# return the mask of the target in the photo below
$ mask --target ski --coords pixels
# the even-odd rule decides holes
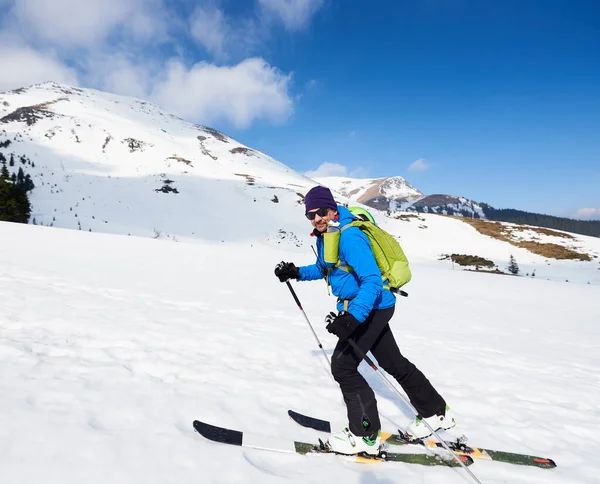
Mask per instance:
[[[205,438],[215,442],[256,449],[276,452],[305,454],[330,454],[346,458],[361,463],[401,462],[431,466],[438,466],[442,465],[454,467],[460,467],[459,462],[436,455],[416,453],[391,453],[383,450],[379,455],[374,456],[363,454],[351,456],[335,453],[328,450],[321,440],[318,444],[280,439],[275,439],[259,435],[245,434],[239,431],[216,426],[198,420],[194,420],[193,425],[194,429]],[[461,456],[461,461],[466,465],[472,464],[473,460],[468,456]]]
[[[448,446],[458,455],[467,456],[478,459],[509,463],[519,465],[532,466],[549,469],[556,467],[556,463],[552,459],[488,449],[465,445],[467,444],[459,439],[456,441],[445,441]],[[399,433],[395,434],[383,432],[382,440],[391,445],[420,445],[431,449],[438,448],[444,448],[442,444],[436,440],[430,439],[409,440],[400,430]],[[319,431],[330,433],[331,427],[329,421],[317,419],[312,417],[300,414],[292,410],[288,410],[288,414],[292,420],[304,427],[310,428]]]

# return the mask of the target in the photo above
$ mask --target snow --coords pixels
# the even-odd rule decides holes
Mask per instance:
[[[31,127],[19,122],[3,123],[0,138],[14,140],[4,153],[27,154],[36,165],[27,169],[36,184],[32,197],[36,221],[55,227],[0,223],[0,474],[2,482],[20,483],[280,483],[318,483],[337,480],[349,483],[469,483],[465,470],[400,464],[358,465],[330,457],[304,457],[237,448],[208,442],[192,430],[193,419],[278,439],[315,440],[318,435],[289,421],[288,408],[345,425],[345,410],[340,392],[304,319],[285,286],[273,276],[274,265],[284,259],[303,265],[313,262],[309,222],[304,218],[300,196],[316,183],[261,152],[231,153],[245,145],[207,129],[183,122],[142,101],[46,83],[18,93],[0,94],[0,117],[22,107],[67,97],[51,106],[57,117],[41,119]],[[600,359],[600,239],[575,235],[573,241],[523,230],[518,237],[572,246],[595,257],[591,262],[552,260],[481,234],[461,220],[430,214],[397,221],[373,210],[379,224],[398,237],[411,263],[413,279],[405,288],[411,296],[399,299],[392,326],[402,351],[420,367],[453,408],[460,424],[451,435],[466,434],[474,445],[553,458],[559,465],[552,471],[480,461],[470,468],[485,483],[597,483],[596,457],[600,438],[599,381]],[[293,285],[329,356],[337,340],[324,329],[323,318],[335,305],[322,281]],[[360,370],[375,389],[386,430],[406,426],[412,417],[409,410],[365,364]],[[478,255],[492,260],[504,271],[512,254],[524,274],[536,271],[536,278],[466,272],[440,256],[454,253]],[[156,193],[166,179],[171,179],[180,193]],[[127,137],[147,142],[142,151],[129,152]],[[190,165],[170,158],[175,155],[190,161]]]
[[[208,442],[192,431],[191,422],[198,418],[214,424],[276,438],[315,439],[315,433],[291,423],[285,412],[290,408],[344,425],[344,405],[303,317],[286,289],[271,273],[278,260],[311,261],[310,252],[277,247],[269,243],[220,242],[173,243],[163,240],[0,223],[0,329],[1,399],[0,466],[5,483],[50,483],[281,482],[316,483],[335,479],[355,483],[419,482],[468,483],[463,470],[394,464],[363,466],[329,458],[314,458],[242,449]],[[460,421],[455,435],[464,433],[481,446],[554,458],[559,466],[552,471],[479,461],[471,468],[483,482],[597,483],[596,455],[600,440],[600,413],[598,409],[600,354],[600,302],[598,286],[464,272],[412,256],[414,279],[407,287],[410,296],[399,301],[392,325],[403,352],[423,370],[449,402]],[[322,320],[334,303],[321,282],[293,284],[329,355],[336,340],[324,330]],[[385,427],[391,429],[406,425],[412,416],[406,407],[366,365],[360,369],[376,391]]]

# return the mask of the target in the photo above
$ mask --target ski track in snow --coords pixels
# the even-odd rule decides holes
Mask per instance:
[[[0,254],[0,404],[0,464],[3,482],[18,483],[196,483],[288,482],[317,483],[334,479],[357,483],[462,483],[470,481],[462,469],[420,467],[408,464],[356,465],[331,456],[301,456],[270,453],[210,443],[191,430],[195,418],[226,427],[281,438],[315,441],[318,434],[293,424],[285,414],[289,407],[345,426],[345,411],[339,390],[326,369],[325,361],[289,292],[271,274],[278,260],[294,260],[299,255],[265,245],[176,244],[163,241],[1,223],[0,232],[3,250]],[[552,471],[479,461],[470,469],[485,483],[597,483],[596,456],[600,440],[599,380],[600,356],[599,302],[597,286],[459,272],[417,263],[409,298],[399,299],[393,326],[402,351],[424,371],[455,410],[460,424],[451,435],[467,434],[474,445],[555,458],[559,467]],[[323,327],[322,318],[334,305],[321,282],[293,284],[329,355],[336,341]],[[408,424],[411,412],[368,366],[360,369],[376,391],[384,426],[389,429]],[[445,290],[432,291],[433,281]]]

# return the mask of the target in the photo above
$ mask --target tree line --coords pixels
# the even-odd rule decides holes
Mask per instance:
[[[530,225],[552,229],[560,230],[589,236],[600,237],[600,221],[592,221],[578,220],[535,213],[528,212],[514,209],[496,209],[482,202],[481,206],[488,220]]]

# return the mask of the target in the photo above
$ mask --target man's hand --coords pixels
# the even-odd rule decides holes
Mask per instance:
[[[297,279],[301,276],[299,270],[293,263],[281,261],[276,267],[274,271],[275,274],[279,279],[282,283],[287,281],[290,279]]]
[[[360,324],[349,312],[343,311],[336,315],[334,312],[330,312],[325,319],[327,332],[337,335],[340,341],[346,342],[351,337]]]

